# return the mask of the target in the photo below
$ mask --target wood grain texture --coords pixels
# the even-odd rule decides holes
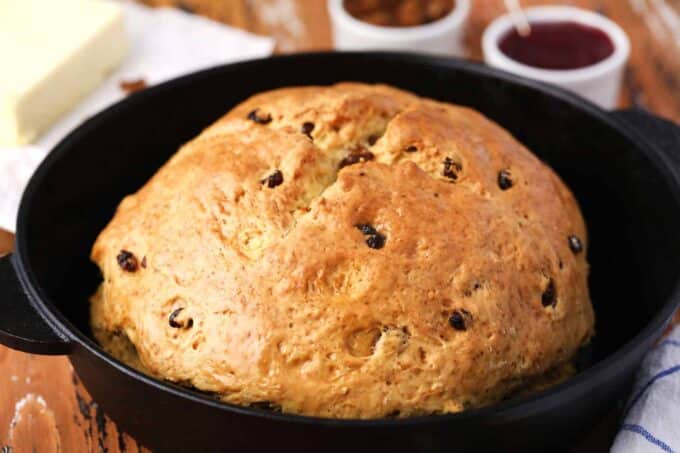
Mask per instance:
[[[145,451],[133,439],[117,430],[115,424],[111,423],[81,385],[69,362],[64,357],[43,357],[13,351],[0,346],[0,435],[0,446],[10,446],[13,453],[32,452],[135,452]]]
[[[0,230],[0,256],[9,253],[13,250],[14,238],[12,234],[1,229]]]
[[[68,360],[62,357],[43,357],[13,351],[0,346],[0,452],[85,452],[136,453],[144,450],[135,440],[120,432],[91,399],[76,377]],[[522,0],[524,6],[561,3],[589,8],[605,14],[620,24],[628,32],[632,42],[632,53],[621,98],[621,106],[637,105],[680,123],[680,22],[672,22],[680,7],[680,0],[572,0],[568,1]],[[325,0],[144,0],[153,5],[175,5],[259,34],[268,35],[276,39],[278,53],[287,52],[328,49],[332,47]],[[479,39],[486,24],[503,11],[503,0],[475,0],[468,24],[466,40],[469,58],[481,60]],[[609,449],[618,421],[618,413],[612,412],[574,451],[580,452],[600,452]],[[0,255],[12,251],[13,236],[0,230]],[[676,314],[675,323],[680,325],[680,314]]]

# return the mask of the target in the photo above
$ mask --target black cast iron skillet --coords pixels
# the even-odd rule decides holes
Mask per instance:
[[[15,254],[0,260],[0,341],[11,347],[39,354],[67,354],[81,380],[101,407],[121,427],[154,451],[372,451],[430,451],[560,449],[571,444],[623,398],[643,355],[659,337],[679,302],[680,260],[680,128],[668,122],[634,111],[608,113],[563,91],[465,61],[405,54],[373,53],[338,53],[286,56],[229,65],[192,74],[138,93],[92,118],[61,142],[35,173],[23,197],[18,219]],[[255,93],[282,86],[332,83],[347,80],[387,83],[440,100],[473,107],[504,126],[558,172],[575,193],[581,205],[590,232],[591,293],[597,316],[597,334],[580,374],[565,383],[537,395],[463,413],[407,419],[333,420],[282,414],[224,404],[204,394],[146,377],[105,354],[91,338],[88,326],[88,299],[100,280],[98,272],[87,257],[94,240],[124,196],[137,190],[179,147],[237,103]]]

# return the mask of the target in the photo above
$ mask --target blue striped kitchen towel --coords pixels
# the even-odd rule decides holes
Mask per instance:
[[[633,391],[625,409],[622,423],[611,450],[612,453],[671,452],[680,453],[680,326],[676,326],[673,331],[646,356],[637,377]]]

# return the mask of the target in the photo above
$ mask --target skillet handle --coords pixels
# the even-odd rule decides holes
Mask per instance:
[[[37,354],[50,355],[69,354],[71,347],[71,343],[54,329],[39,313],[35,307],[31,295],[27,292],[18,275],[14,257],[10,254],[0,258],[0,343],[17,350]]]
[[[620,120],[628,127],[636,131],[647,141],[663,152],[666,157],[670,159],[676,170],[680,170],[680,125],[673,122],[656,116],[639,109],[627,109],[612,112],[612,115]]]

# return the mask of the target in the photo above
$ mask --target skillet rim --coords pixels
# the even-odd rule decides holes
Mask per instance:
[[[664,328],[680,303],[680,278],[675,285],[662,307],[642,329],[613,353],[564,382],[532,395],[456,413],[421,416],[406,418],[350,419],[327,418],[287,413],[279,413],[224,402],[195,390],[147,376],[126,365],[107,353],[95,342],[72,324],[53,303],[39,284],[29,263],[27,236],[21,232],[28,230],[28,214],[36,193],[52,166],[87,134],[94,130],[103,122],[122,111],[134,109],[136,104],[185,84],[221,73],[237,72],[244,68],[270,65],[271,61],[293,64],[315,64],[326,59],[356,58],[369,60],[375,58],[385,61],[403,61],[425,65],[447,71],[454,70],[477,74],[540,92],[544,96],[555,97],[603,123],[634,144],[651,162],[671,191],[678,210],[680,210],[680,168],[675,168],[667,156],[637,131],[627,126],[623,120],[584,99],[562,89],[468,60],[403,52],[313,52],[274,56],[217,66],[175,78],[133,94],[114,104],[86,120],[57,144],[46,157],[32,176],[22,196],[17,220],[16,239],[16,271],[36,309],[58,333],[115,369],[131,378],[177,397],[218,410],[280,422],[329,426],[361,427],[366,428],[451,423],[478,419],[497,422],[514,419],[547,410],[546,406],[559,407],[562,401],[585,396],[617,374],[630,353],[655,339],[656,333]]]

